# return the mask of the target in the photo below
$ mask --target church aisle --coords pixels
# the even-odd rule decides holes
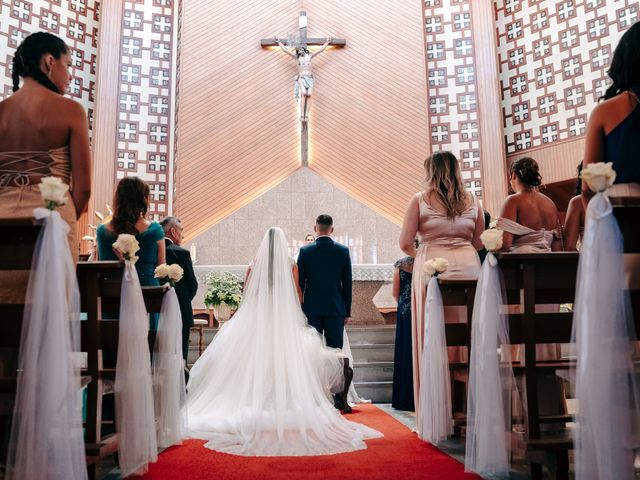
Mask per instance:
[[[480,479],[477,475],[465,474],[463,465],[433,446],[421,441],[404,425],[374,405],[359,405],[347,418],[367,425],[384,433],[384,438],[367,441],[368,450],[329,456],[307,457],[244,457],[215,452],[204,448],[202,440],[187,440],[182,446],[169,448],[160,455],[157,463],[151,464],[147,475],[141,478],[148,479],[177,480],[184,479],[195,480],[212,478],[235,479],[324,479],[372,480],[413,479]]]

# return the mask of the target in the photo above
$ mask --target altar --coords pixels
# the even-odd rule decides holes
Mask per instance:
[[[395,314],[396,304],[391,295],[391,285],[393,270],[393,264],[353,264],[352,269],[353,287],[352,310],[352,316],[349,321],[349,326],[380,325],[395,323]],[[248,265],[195,265],[194,269],[199,285],[197,294],[192,303],[193,309],[203,311],[205,308],[203,299],[207,290],[207,275],[216,272],[229,272],[236,276],[243,282]]]

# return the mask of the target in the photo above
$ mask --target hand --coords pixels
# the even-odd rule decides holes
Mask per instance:
[[[351,317],[349,316],[348,316],[344,318],[344,324],[346,325]]]

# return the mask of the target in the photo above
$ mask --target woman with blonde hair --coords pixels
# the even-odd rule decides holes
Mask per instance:
[[[477,251],[483,247],[479,237],[484,230],[484,215],[481,206],[465,188],[461,178],[459,162],[451,152],[437,150],[425,160],[426,187],[425,191],[416,193],[411,199],[405,214],[399,243],[402,250],[408,255],[415,258],[412,280],[412,333],[414,400],[417,408],[420,388],[420,359],[423,349],[424,311],[427,277],[423,270],[423,265],[429,258],[442,257],[448,260],[449,266],[445,276],[450,277],[472,277],[478,275],[480,263]],[[445,317],[447,322],[465,321],[464,311],[458,307],[445,307]],[[419,245],[417,249],[413,243],[417,233],[419,240]]]

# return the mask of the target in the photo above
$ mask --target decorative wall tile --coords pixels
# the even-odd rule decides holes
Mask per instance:
[[[497,35],[505,128],[505,141],[508,154],[585,134],[587,116],[608,86],[607,73],[614,49],[622,33],[638,20],[640,2],[625,0],[495,0]]]
[[[451,150],[460,160],[463,180],[468,190],[478,197],[482,198],[481,162],[475,76],[476,72],[472,37],[471,0],[426,0],[423,2],[425,22],[426,60],[432,150]]]

